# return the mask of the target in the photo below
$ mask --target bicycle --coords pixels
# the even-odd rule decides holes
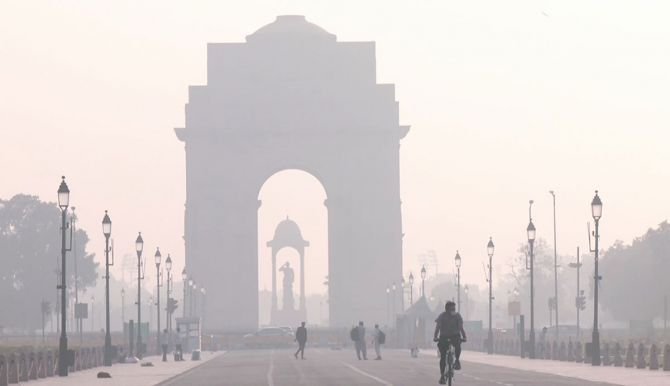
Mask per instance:
[[[454,365],[455,363],[455,348],[450,339],[446,341],[448,345],[446,355],[447,355],[445,373],[441,375],[440,384],[447,384],[448,386],[452,386],[453,380],[455,373]],[[459,338],[461,343],[466,341],[463,338]]]

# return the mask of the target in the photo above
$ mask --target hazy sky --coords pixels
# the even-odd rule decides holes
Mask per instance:
[[[188,86],[206,82],[206,43],[238,41],[281,14],[302,14],[344,41],[376,41],[378,83],[395,83],[402,123],[413,127],[401,146],[401,186],[403,209],[405,271],[418,271],[417,255],[428,249],[436,249],[442,270],[451,271],[456,248],[461,252],[465,282],[484,282],[481,266],[488,237],[493,235],[497,248],[495,264],[502,267],[525,238],[528,199],[535,199],[534,213],[539,237],[551,239],[551,188],[557,192],[559,254],[572,254],[577,246],[587,247],[586,223],[594,188],[600,190],[603,202],[602,241],[606,247],[618,238],[627,242],[670,216],[670,156],[667,149],[670,141],[670,2],[658,1],[447,1],[344,1],[10,1],[0,2],[0,128],[2,135],[0,198],[8,198],[19,192],[36,194],[46,200],[55,200],[60,175],[65,173],[80,220],[92,239],[89,248],[101,258],[103,245],[100,223],[106,208],[112,218],[117,257],[132,250],[137,230],[142,230],[150,254],[157,246],[173,255],[175,270],[181,271],[183,262],[184,152],[172,129],[183,126]],[[322,292],[326,265],[325,191],[309,176],[290,171],[270,179],[261,192],[261,246],[271,237],[276,223],[288,214],[299,221],[305,238],[310,240],[308,292]],[[268,270],[263,268],[261,287],[270,287]],[[270,251],[262,247],[262,268],[267,266]]]

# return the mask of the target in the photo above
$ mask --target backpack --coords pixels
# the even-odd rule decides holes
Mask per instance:
[[[350,337],[352,341],[358,341],[358,332],[356,327],[354,327],[350,332]]]
[[[380,330],[379,329],[379,333],[378,340],[379,344],[385,344],[385,338],[386,336],[384,332]]]

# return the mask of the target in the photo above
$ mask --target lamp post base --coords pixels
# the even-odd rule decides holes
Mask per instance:
[[[592,365],[595,366],[600,366],[601,364],[600,345],[599,332],[598,330],[594,330],[592,334]]]
[[[107,333],[105,337],[104,355],[104,359],[103,362],[104,366],[112,366],[112,354],[111,341],[111,337],[109,333]]]
[[[69,358],[67,346],[67,336],[60,336],[59,346],[58,369],[58,376],[68,376]]]

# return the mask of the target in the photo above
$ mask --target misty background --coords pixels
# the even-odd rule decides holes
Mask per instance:
[[[66,174],[80,225],[90,240],[86,248],[95,262],[102,262],[104,243],[100,222],[106,208],[112,219],[117,258],[133,251],[137,231],[143,231],[146,253],[159,248],[172,256],[177,277],[183,266],[184,152],[172,129],[183,126],[188,85],[205,83],[206,43],[239,41],[280,14],[304,14],[308,20],[337,35],[339,41],[376,41],[378,83],[395,83],[401,123],[413,126],[401,147],[401,193],[403,204],[404,272],[419,276],[421,254],[434,249],[441,278],[450,281],[456,249],[463,258],[462,283],[485,288],[482,264],[489,235],[496,244],[493,281],[512,289],[508,276],[526,236],[528,199],[535,199],[533,211],[539,238],[545,239],[553,253],[551,189],[556,191],[559,264],[565,266],[573,259],[576,247],[588,250],[586,228],[594,189],[599,189],[604,205],[600,243],[605,250],[620,240],[627,244],[670,216],[668,158],[670,81],[670,27],[666,20],[670,5],[663,1],[630,2],[618,1],[446,1],[304,1],[221,2],[119,1],[105,5],[83,1],[45,2],[5,1],[0,12],[0,110],[2,139],[0,199],[7,200],[20,193],[35,195],[45,201],[55,201],[60,175]],[[324,294],[327,271],[327,239],[323,189],[310,174],[287,170],[270,178],[261,190],[262,208],[259,212],[260,290],[270,288],[269,249],[265,246],[278,222],[290,215],[311,245],[306,252],[307,294]],[[116,279],[132,280],[119,264],[111,268]],[[585,262],[581,287],[588,289],[589,263]],[[155,271],[148,268],[146,285],[155,282]],[[288,250],[277,261],[296,259]],[[573,310],[572,294],[561,305]],[[501,291],[496,305],[505,307],[505,297]],[[429,267],[429,280],[437,269]],[[544,300],[538,295],[538,310]]]

